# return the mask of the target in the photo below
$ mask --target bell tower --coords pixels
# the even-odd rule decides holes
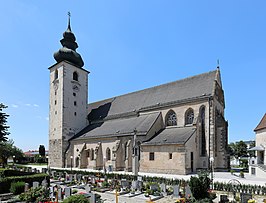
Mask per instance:
[[[87,115],[88,93],[88,76],[89,72],[83,68],[84,63],[80,55],[75,51],[78,47],[74,33],[71,31],[70,20],[70,12],[69,14],[67,30],[63,33],[63,37],[60,41],[63,47],[53,54],[56,61],[54,65],[49,68],[50,72],[49,121],[49,167],[65,167],[66,158],[65,155],[68,145],[68,140],[81,130],[87,125]]]

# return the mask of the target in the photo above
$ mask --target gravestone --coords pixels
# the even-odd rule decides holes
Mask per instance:
[[[248,203],[248,200],[251,199],[252,199],[252,194],[244,193],[240,193],[241,203]]]
[[[159,189],[159,188],[158,184],[151,184],[150,187],[151,190],[154,191],[158,191]]]
[[[72,175],[74,176],[74,181],[77,181],[77,174]]]
[[[220,203],[228,203],[229,201],[229,200],[227,195],[220,195]]]
[[[61,172],[58,173],[60,179],[63,178],[63,173]]]
[[[32,172],[32,167],[28,167],[27,170],[27,172]]]
[[[67,173],[65,173],[65,180],[68,181],[69,181],[69,174]]]
[[[45,179],[43,180],[41,185],[44,187],[47,187],[48,185],[47,180]]]
[[[143,182],[138,180],[138,189],[139,191],[142,187],[143,189]]]
[[[188,184],[185,188],[185,196],[188,197],[192,196],[192,193],[190,188]]]
[[[179,195],[179,186],[178,185],[174,185],[173,188],[173,195],[174,197],[178,197]]]
[[[67,197],[71,196],[71,188],[67,187],[65,189],[65,198],[67,198]]]
[[[91,180],[92,184],[95,184],[95,177],[91,177]]]
[[[165,197],[167,195],[166,190],[166,186],[163,182],[161,185],[160,183],[160,187],[163,194]]]
[[[138,181],[132,181],[132,189],[138,189]]]
[[[53,178],[55,178],[56,172],[57,171],[51,171],[52,177]]]
[[[35,168],[33,169],[32,170],[33,173],[37,173],[37,169]]]
[[[140,176],[138,176],[137,180],[140,181],[142,181],[142,177]]]
[[[52,199],[54,195],[54,188],[53,187],[49,187],[49,197]]]
[[[91,193],[91,185],[86,185],[85,187],[85,191],[88,193]]]
[[[27,183],[25,183],[24,192],[28,191],[30,188],[29,184]]]
[[[47,168],[42,168],[42,173],[47,173]]]
[[[58,195],[57,193],[58,200],[62,200],[63,199],[62,194],[62,188],[58,188]]]
[[[96,203],[96,195],[94,193],[90,193],[91,197],[90,195],[90,203]]]
[[[82,174],[78,174],[77,177],[77,181],[80,182],[81,182],[82,178]]]
[[[69,174],[69,181],[72,182],[73,180],[73,175],[71,174]]]
[[[35,182],[37,181],[33,182],[33,188],[35,188],[39,187],[39,182]]]
[[[126,188],[129,187],[129,183],[126,179],[122,179],[121,182],[121,186],[122,188]]]

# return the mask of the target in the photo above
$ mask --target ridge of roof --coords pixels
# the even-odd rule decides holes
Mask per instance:
[[[167,86],[174,84],[184,82],[182,81],[192,80],[192,79],[201,77],[207,75],[211,75],[209,74],[215,73],[214,78],[215,79],[216,79],[216,75],[217,71],[220,71],[217,69],[211,71],[199,74],[176,80],[171,82],[165,83],[158,85],[150,87],[144,89],[131,92],[125,94],[119,95],[101,100],[94,102],[88,104],[90,105],[97,104],[105,101],[112,100],[117,99],[115,98],[123,97],[129,95],[138,93],[151,90],[152,89],[157,89],[162,87]]]
[[[266,113],[265,113],[260,122],[254,130],[255,132],[259,130],[266,129]]]

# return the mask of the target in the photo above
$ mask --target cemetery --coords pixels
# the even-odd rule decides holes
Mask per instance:
[[[163,198],[170,197],[177,202],[203,202],[208,200],[210,202],[216,198],[216,193],[220,193],[219,202],[232,202],[228,197],[233,195],[235,202],[250,202],[254,195],[266,196],[266,187],[259,185],[249,185],[239,184],[235,179],[227,183],[217,182],[212,183],[208,173],[205,172],[205,178],[201,175],[191,177],[190,180],[159,178],[161,177],[135,176],[126,174],[95,172],[68,170],[60,170],[44,168],[41,171],[30,167],[14,167],[14,169],[0,169],[0,201],[8,200],[8,202],[14,202],[18,201],[27,202],[88,202],[92,203],[103,202],[100,195],[109,194],[119,198],[121,197],[136,200],[136,202],[148,202],[156,201]]]

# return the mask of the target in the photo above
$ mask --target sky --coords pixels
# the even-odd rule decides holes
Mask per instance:
[[[68,18],[67,13],[71,11],[71,27],[76,37],[79,46],[77,50],[81,55],[85,64],[84,68],[90,71],[89,78],[89,102],[96,101],[158,85],[216,69],[218,58],[221,72],[226,105],[225,116],[229,123],[229,142],[255,139],[254,129],[266,111],[266,96],[265,92],[266,80],[266,0],[225,0],[221,1],[205,0],[111,0],[84,0],[76,1],[72,0],[42,1],[0,0],[0,57],[1,61],[0,70],[0,101],[9,107],[4,111],[10,115],[8,119],[10,138],[14,140],[16,146],[25,151],[37,149],[42,143],[48,150],[49,80],[49,67],[56,63],[52,55],[61,47],[60,40],[67,27]]]

